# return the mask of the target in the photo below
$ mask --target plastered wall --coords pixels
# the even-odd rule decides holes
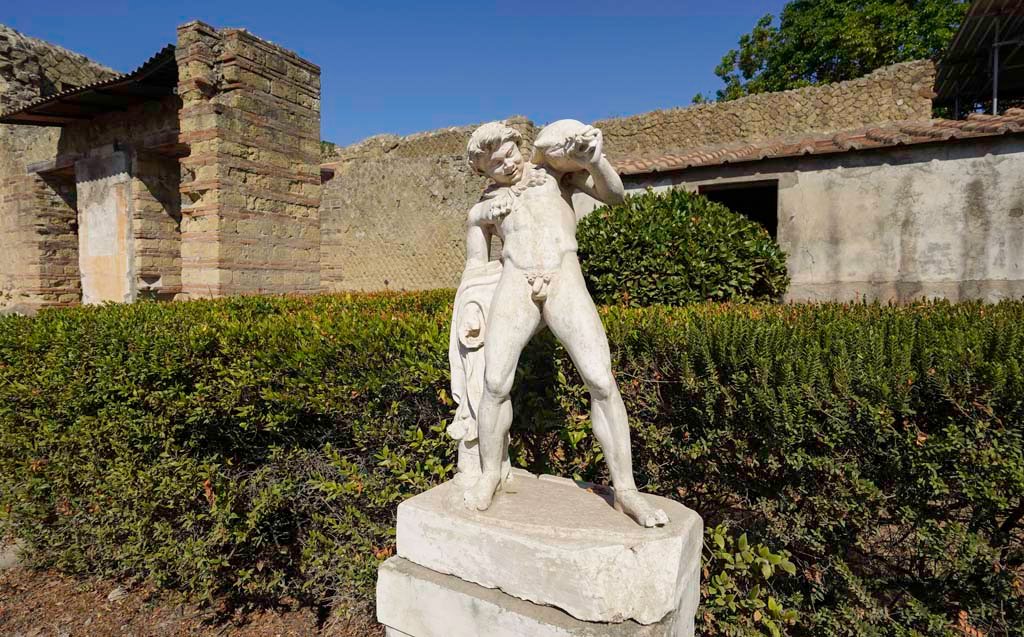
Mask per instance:
[[[1019,136],[921,145],[903,148],[705,168],[626,179],[631,191],[680,187],[696,190],[703,185],[737,184],[749,181],[777,180],[778,241],[788,255],[788,268],[792,278],[788,301],[851,300],[909,301],[922,298],[997,300],[1024,296],[1024,180],[1024,141]]]

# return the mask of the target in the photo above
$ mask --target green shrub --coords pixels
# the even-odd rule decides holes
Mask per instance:
[[[636,306],[660,304],[677,306],[706,300],[723,301],[776,300],[784,294],[789,284],[785,254],[762,226],[700,195],[679,189],[673,189],[660,193],[652,192],[628,197],[624,204],[596,210],[581,221],[577,233],[580,257],[588,287],[597,303]]]
[[[443,433],[454,408],[448,395],[447,346],[451,293],[425,295],[239,299],[45,311],[36,318],[0,318],[0,515],[5,529],[26,542],[33,562],[77,572],[140,578],[203,595],[272,600],[288,594],[310,602],[371,599],[376,565],[394,551],[394,509],[401,500],[451,476],[455,448]],[[1024,632],[1024,303],[939,305],[903,307],[855,306],[716,305],[602,309],[622,392],[630,411],[636,471],[642,488],[681,500],[704,515],[708,530],[700,631],[711,635],[862,635],[950,635],[966,625],[992,636]],[[524,353],[516,388],[515,461],[528,468],[595,480],[606,478],[588,420],[586,393],[564,349],[542,336]]]

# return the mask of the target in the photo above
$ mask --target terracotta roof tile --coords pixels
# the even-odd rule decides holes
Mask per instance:
[[[971,114],[966,120],[934,119],[930,120],[897,122],[886,125],[799,138],[780,139],[693,148],[684,151],[653,156],[635,156],[614,158],[612,162],[620,173],[625,175],[684,170],[690,168],[808,155],[821,155],[929,143],[939,143],[1024,132],[1024,109],[1012,108],[1000,115]]]

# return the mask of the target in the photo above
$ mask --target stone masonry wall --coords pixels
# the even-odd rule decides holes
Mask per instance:
[[[175,95],[156,100],[149,100],[132,106],[123,112],[114,112],[64,128],[58,145],[58,163],[67,163],[66,158],[76,158],[115,150],[128,153],[130,159],[131,227],[133,242],[133,256],[134,288],[142,297],[167,299],[172,298],[181,292],[180,220],[181,216],[180,192],[181,170],[176,158],[159,154],[153,150],[169,140],[176,140],[179,132],[178,115],[182,101]]]
[[[29,164],[52,159],[58,152],[61,134],[60,129],[0,124],[0,237],[4,238],[0,256],[0,311],[31,311],[43,305],[64,305],[76,303],[79,297],[74,181],[71,177],[32,175],[25,170]],[[103,80],[114,75],[113,71],[65,49],[24,35],[0,24],[0,112],[13,110],[37,98],[71,87]]]
[[[924,60],[892,65],[878,69],[867,76],[848,81],[781,92],[755,95],[724,103],[710,103],[594,122],[605,134],[607,154],[613,158],[625,155],[655,154],[702,146],[785,137],[813,132],[828,132],[858,128],[866,125],[894,121],[927,119],[931,117],[935,68],[933,62]]]
[[[426,289],[457,286],[465,259],[464,241],[466,212],[478,199],[487,181],[471,172],[465,160],[465,148],[474,125],[406,137],[380,136],[341,150],[336,160],[328,165],[336,171],[334,178],[325,184],[321,212],[321,275],[323,288],[328,291],[402,289]],[[507,121],[524,135],[524,148],[529,148],[537,131],[532,122],[518,116]]]
[[[74,87],[88,84],[113,76],[114,71],[96,63],[86,57],[46,42],[26,36],[0,23],[0,113],[10,111],[37,98],[46,96]]]
[[[191,22],[178,28],[179,94],[184,102],[181,114],[181,141],[191,146],[191,156],[182,159],[182,294],[185,298],[249,293],[316,292],[320,286],[320,198],[319,143],[320,69],[288,51],[236,28],[218,30],[200,22]]]
[[[463,267],[466,212],[478,199],[486,181],[471,174],[465,164],[465,145],[475,126],[463,126],[403,137],[382,135],[336,151],[323,161],[337,173],[325,186],[321,209],[322,239],[322,286],[326,291],[436,288],[456,286]],[[612,159],[626,155],[660,154],[691,147],[800,134],[812,131],[835,131],[896,120],[930,118],[934,66],[932,62],[922,61],[884,67],[865,77],[846,82],[745,98],[740,100],[656,112],[595,122],[605,132],[606,152]],[[539,127],[523,117],[507,120],[524,135],[523,152],[528,152]]]

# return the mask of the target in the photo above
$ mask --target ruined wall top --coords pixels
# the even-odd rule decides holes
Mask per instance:
[[[593,123],[604,132],[606,153],[614,158],[630,155],[658,154],[691,148],[748,140],[752,141],[815,132],[831,132],[902,120],[929,119],[931,115],[935,68],[933,62],[925,60],[902,63],[880,68],[866,76],[848,81],[781,92],[760,94],[727,102],[720,102],[657,111],[631,116],[601,120]],[[332,149],[324,154],[325,163],[394,158],[408,159],[464,154],[466,142],[475,126],[460,126],[419,133],[407,136],[378,135],[349,146]],[[521,115],[505,120],[524,135],[524,149],[530,146],[539,127]]]
[[[99,64],[82,55],[44,41],[27,36],[0,23],[0,112],[10,111],[40,97],[54,94],[63,90],[96,82],[112,77],[117,74],[114,70]]]
[[[815,133],[830,132],[895,121],[929,119],[931,115],[935,67],[933,61],[921,60],[882,67],[863,77],[847,81],[780,92],[759,94],[727,102],[717,102],[598,121],[593,124],[604,131],[606,152],[613,157],[674,151],[696,147]]]
[[[404,137],[390,134],[376,135],[349,146],[333,148],[322,156],[325,162],[342,162],[362,159],[366,160],[390,158],[416,159],[441,156],[464,155],[467,141],[478,124],[463,126],[459,126],[412,134]],[[523,135],[523,148],[528,148],[532,143],[538,129],[533,122],[522,116],[514,116],[503,120]]]

